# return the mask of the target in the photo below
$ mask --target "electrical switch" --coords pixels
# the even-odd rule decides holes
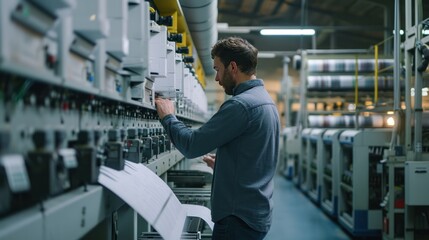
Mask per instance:
[[[121,131],[117,129],[110,129],[108,132],[108,141],[106,144],[106,155],[107,153],[105,165],[108,167],[118,170],[122,170],[124,169],[123,148],[123,139],[121,142]],[[125,136],[125,133],[123,133],[123,136]]]

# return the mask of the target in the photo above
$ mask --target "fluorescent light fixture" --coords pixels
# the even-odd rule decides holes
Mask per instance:
[[[225,22],[220,22],[218,23],[217,24],[217,29],[227,29],[229,26],[229,24]]]
[[[218,32],[221,33],[238,33],[247,34],[251,32],[251,29],[239,27],[229,27],[227,28],[218,28]]]
[[[258,52],[258,56],[256,57],[261,58],[275,58],[276,56],[276,54],[275,53],[267,52]]]
[[[423,33],[425,35],[429,35],[429,30],[427,29],[428,30],[423,30],[422,34]]]
[[[261,35],[315,35],[315,30],[313,29],[262,29],[260,32]]]
[[[217,23],[217,29],[219,33],[242,33],[247,34],[245,33],[250,33],[251,29],[250,27],[242,26],[229,26],[229,24],[228,23],[220,22],[222,23]]]

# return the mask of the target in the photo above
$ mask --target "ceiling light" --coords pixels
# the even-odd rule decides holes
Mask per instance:
[[[251,32],[251,29],[242,27],[229,27],[227,28],[218,28],[218,32],[221,33],[238,33],[247,34]]]
[[[313,29],[262,29],[260,32],[261,35],[313,35],[315,34],[315,30]]]
[[[218,22],[217,25],[217,29],[227,29],[229,26],[229,24],[225,22]]]
[[[275,53],[267,52],[258,52],[258,53],[257,57],[260,58],[275,58],[276,56],[276,54]]]

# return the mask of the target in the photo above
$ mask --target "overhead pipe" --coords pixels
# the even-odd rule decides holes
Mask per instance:
[[[216,42],[218,38],[217,23],[217,0],[180,0],[180,4],[182,8],[188,27],[192,37],[193,43],[203,67],[204,71],[206,75],[210,75],[214,74],[213,66],[211,56],[211,48]]]

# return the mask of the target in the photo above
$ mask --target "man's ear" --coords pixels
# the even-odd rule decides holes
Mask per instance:
[[[231,61],[230,63],[231,67],[231,71],[235,73],[237,72],[238,68],[238,67],[235,61]]]

